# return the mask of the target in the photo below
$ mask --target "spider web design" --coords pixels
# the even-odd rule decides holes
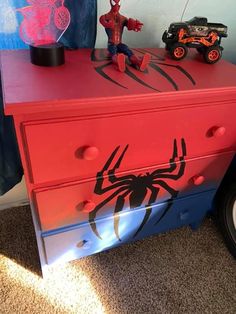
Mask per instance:
[[[26,44],[33,45],[51,44],[52,43],[58,42],[68,27],[71,19],[69,10],[64,6],[64,0],[26,0],[30,5],[16,10],[23,15],[23,19],[20,25],[19,32],[20,37]]]
[[[112,193],[101,202],[95,208],[89,215],[89,223],[93,231],[98,238],[102,239],[97,229],[97,226],[95,220],[99,211],[112,200],[116,199],[114,213],[114,228],[115,234],[118,240],[121,241],[119,234],[119,222],[120,218],[119,214],[124,208],[126,198],[129,198],[129,205],[130,209],[134,209],[142,205],[147,195],[147,191],[151,192],[150,196],[146,205],[145,206],[145,215],[138,229],[133,236],[135,238],[143,228],[147,222],[152,212],[152,207],[156,202],[159,193],[161,188],[168,192],[171,197],[166,202],[167,206],[162,212],[159,218],[155,221],[155,226],[165,217],[172,205],[174,200],[178,195],[179,191],[177,191],[168,184],[164,179],[171,179],[175,181],[182,177],[184,174],[186,162],[185,163],[186,149],[185,139],[181,138],[181,150],[180,157],[178,153],[177,140],[174,139],[172,156],[169,160],[169,167],[157,169],[150,173],[136,176],[132,174],[119,177],[116,174],[129,146],[128,144],[117,159],[113,168],[110,168],[112,163],[118,153],[120,146],[117,146],[108,159],[101,171],[98,172],[96,178],[96,184],[94,189],[94,193],[101,195],[111,192]],[[104,187],[105,172],[108,172],[108,180],[112,185]]]
[[[132,49],[142,55],[148,52],[151,56],[151,60],[147,69],[142,73],[148,74],[148,69],[150,68],[166,79],[170,84],[174,90],[178,91],[179,87],[177,83],[163,68],[174,68],[184,76],[193,86],[197,84],[194,79],[189,72],[187,72],[184,68],[179,65],[172,64],[165,62],[165,58],[151,51],[144,49]],[[104,63],[101,65],[95,66],[95,71],[100,75],[107,80],[120,87],[125,89],[129,89],[128,88],[112,78],[112,77],[105,73],[105,69],[110,66],[114,66],[111,59],[104,50],[99,49],[93,49],[91,53],[91,61],[94,62]],[[162,91],[151,85],[146,83],[144,80],[139,77],[132,71],[133,67],[129,62],[126,62],[126,69],[124,75],[128,76],[139,84],[145,87],[160,93]]]

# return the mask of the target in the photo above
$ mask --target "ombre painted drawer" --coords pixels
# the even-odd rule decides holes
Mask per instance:
[[[131,212],[125,211],[119,215],[119,221],[115,215],[98,220],[93,228],[87,223],[74,226],[70,228],[60,229],[54,230],[48,233],[43,233],[43,240],[48,264],[67,261],[80,258],[106,250],[128,242],[138,240],[150,235],[155,234],[182,226],[189,225],[195,228],[195,222],[203,219],[207,211],[211,209],[211,203],[215,193],[215,189],[193,196],[191,196],[174,201],[170,208],[169,202],[161,203],[153,207],[149,219],[140,233],[138,232],[148,209],[143,207],[138,208]],[[165,212],[167,213],[162,217]]]
[[[170,159],[169,163],[150,168],[146,168],[116,175],[115,173],[108,175],[109,171],[101,172],[99,171],[96,176],[96,180],[82,181],[34,190],[34,198],[42,231],[46,231],[67,226],[73,224],[83,223],[89,220],[94,220],[111,215],[118,210],[119,201],[123,200],[123,204],[119,207],[119,211],[123,211],[125,208],[133,211],[137,206],[155,204],[169,199],[173,199],[202,192],[211,189],[217,189],[235,153],[233,152],[218,154],[192,159],[187,159],[186,150],[184,152],[180,149],[180,155]],[[119,160],[119,154],[115,161]]]

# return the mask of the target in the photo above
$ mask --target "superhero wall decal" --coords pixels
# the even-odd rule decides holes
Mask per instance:
[[[157,54],[150,50],[144,49],[133,49],[141,56],[145,55],[147,52],[152,56],[146,70],[141,73],[137,71],[133,71],[133,65],[126,61],[126,66],[125,70],[124,75],[126,75],[138,84],[156,92],[163,92],[158,88],[158,84],[160,76],[166,80],[172,89],[177,91],[180,90],[179,83],[180,79],[184,78],[193,86],[197,84],[191,74],[181,66],[172,62],[167,62],[164,57]],[[91,53],[91,60],[93,63],[95,71],[105,79],[118,86],[125,89],[128,89],[128,85],[124,85],[124,80],[120,76],[120,82],[114,72],[113,74],[107,72],[106,69],[114,66],[113,64],[112,57],[106,53],[106,51],[102,49],[93,49]],[[154,71],[156,80],[156,84],[148,84],[145,76],[149,75],[149,71]],[[166,69],[173,69],[176,73],[181,75],[173,77],[167,73]],[[179,76],[179,79],[175,78]]]
[[[102,239],[102,238],[97,229],[96,218],[100,210],[110,202],[115,200],[114,213],[114,228],[115,234],[118,240],[121,241],[119,233],[119,215],[125,207],[125,201],[131,210],[141,206],[145,206],[145,215],[134,235],[134,238],[141,231],[147,222],[152,212],[152,206],[156,203],[161,187],[170,195],[165,208],[160,214],[155,223],[157,225],[165,216],[171,207],[173,200],[178,196],[178,191],[171,187],[165,180],[166,179],[174,180],[175,181],[181,178],[184,174],[186,162],[185,163],[186,149],[185,139],[181,139],[180,149],[178,147],[176,138],[173,144],[173,153],[169,161],[168,167],[156,169],[150,173],[149,172],[136,176],[132,174],[122,175],[115,174],[118,170],[128,149],[129,145],[126,146],[123,151],[119,154],[120,146],[116,147],[106,162],[102,170],[97,173],[96,180],[96,184],[93,192],[101,196],[102,200],[89,214],[89,222],[92,229],[98,238]],[[111,184],[107,186],[104,185],[106,171],[108,175],[107,181]]]

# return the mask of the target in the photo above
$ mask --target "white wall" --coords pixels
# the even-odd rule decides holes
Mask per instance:
[[[138,19],[144,23],[143,31],[139,33],[124,31],[123,41],[131,47],[162,47],[163,45],[161,38],[164,31],[169,25],[171,22],[180,21],[185,6],[188,1],[188,5],[183,20],[187,20],[195,16],[204,16],[208,18],[209,22],[215,22],[222,23],[228,26],[229,30],[229,36],[227,39],[223,39],[222,44],[224,48],[224,57],[236,62],[236,0],[182,0],[121,0],[121,14],[130,17]],[[107,38],[103,27],[98,22],[98,30],[96,46],[99,47],[106,47],[107,43]],[[106,12],[110,9],[109,0],[98,0],[98,17]]]
[[[23,205],[28,204],[28,198],[25,184],[24,177],[21,182],[22,183],[17,184],[14,188],[7,193],[0,197],[0,210],[2,209],[19,206]]]
[[[139,33],[124,31],[123,41],[131,47],[162,47],[161,35],[171,22],[180,20],[187,0],[121,0],[121,14],[130,17],[138,19],[144,23],[143,31]],[[188,5],[183,20],[187,20],[195,16],[203,16],[208,17],[209,21],[223,23],[229,27],[229,37],[223,40],[222,44],[224,48],[224,57],[235,62],[236,62],[236,0],[189,0]],[[0,198],[0,209],[24,203],[27,198],[25,184],[23,179],[22,183],[18,184],[15,188],[4,196]],[[102,26],[98,22],[98,30],[96,47],[106,47],[107,43],[107,38]],[[110,7],[109,0],[98,0],[98,17],[103,14],[109,11]]]

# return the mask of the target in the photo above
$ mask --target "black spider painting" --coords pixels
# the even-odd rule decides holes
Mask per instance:
[[[89,215],[89,222],[92,229],[96,236],[102,239],[97,229],[96,220],[97,213],[107,204],[111,201],[115,199],[114,216],[114,229],[117,239],[121,241],[119,234],[119,214],[124,208],[125,200],[128,199],[130,209],[134,209],[142,205],[149,190],[150,196],[145,207],[145,215],[137,231],[135,232],[134,237],[141,231],[151,215],[152,209],[152,205],[156,202],[160,188],[162,188],[167,191],[170,195],[167,205],[155,223],[156,225],[166,215],[178,193],[175,189],[165,182],[165,179],[177,180],[183,176],[185,168],[186,145],[184,139],[181,139],[181,153],[178,154],[177,140],[175,138],[173,146],[173,152],[172,156],[169,160],[169,167],[157,169],[150,173],[148,172],[144,174],[136,176],[132,174],[117,177],[116,172],[119,168],[129,145],[127,145],[115,162],[114,166],[110,170],[110,167],[115,158],[121,146],[117,146],[108,159],[102,170],[97,173],[94,193],[101,195],[107,195],[103,201],[97,205],[93,211]],[[108,181],[112,184],[108,186],[104,186],[105,172],[108,172]]]
[[[151,60],[146,71],[143,72],[147,74],[150,67],[151,68],[168,81],[171,85],[174,90],[179,90],[179,87],[176,81],[163,69],[168,67],[176,69],[178,71],[189,80],[192,85],[196,85],[195,81],[189,72],[187,72],[184,68],[179,65],[171,64],[166,62],[165,58],[156,54],[151,51],[143,49],[132,49],[142,55],[147,52],[151,54]],[[128,88],[119,82],[113,79],[113,78],[104,72],[107,67],[114,67],[111,57],[108,56],[106,50],[100,49],[93,49],[91,55],[91,61],[96,63],[95,68],[96,72],[104,78],[108,80],[114,84],[126,89]],[[142,79],[135,74],[135,71],[132,71],[133,66],[127,62],[126,71],[123,74],[128,76],[134,80],[139,84],[157,92],[162,92],[159,90],[155,87],[148,84]]]

